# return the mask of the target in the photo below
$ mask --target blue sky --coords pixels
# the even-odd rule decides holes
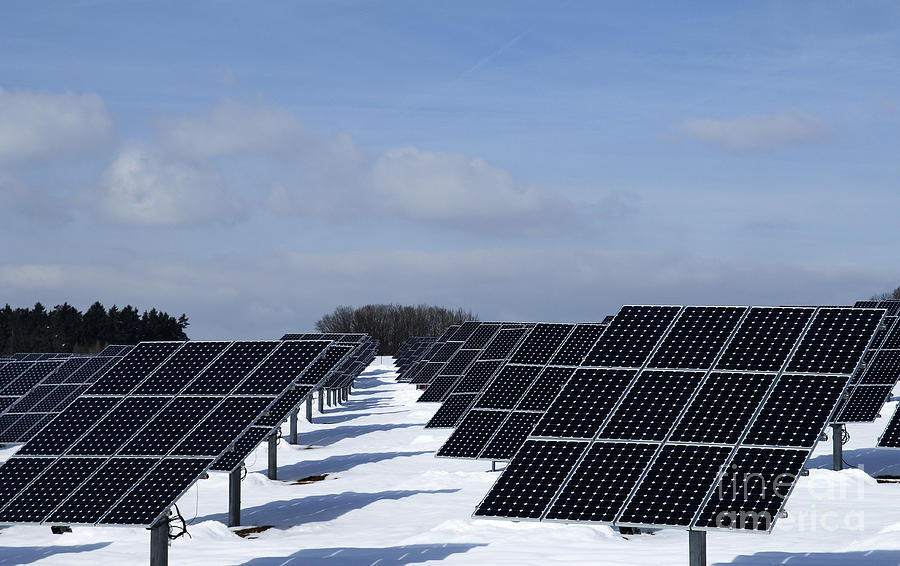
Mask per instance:
[[[374,2],[159,3],[86,1],[8,5],[0,22],[0,198],[0,301],[16,305],[72,303],[83,309],[95,300],[189,314],[191,338],[274,337],[287,330],[305,330],[336,305],[377,302],[428,303],[468,307],[489,319],[596,320],[627,303],[752,304],[845,303],[900,286],[897,216],[900,203],[900,10],[894,2],[818,3]]]

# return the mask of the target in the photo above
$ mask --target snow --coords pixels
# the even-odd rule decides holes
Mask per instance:
[[[662,565],[687,563],[687,533],[676,530],[661,530],[648,535],[622,536],[609,527],[472,519],[471,514],[497,476],[486,462],[438,459],[433,456],[450,431],[422,429],[439,405],[415,403],[419,394],[412,385],[396,383],[391,359],[378,359],[361,377],[348,403],[316,414],[313,425],[300,420],[300,445],[278,444],[279,481],[266,478],[266,448],[263,444],[247,461],[248,473],[242,484],[242,523],[246,526],[273,525],[270,529],[243,539],[227,526],[227,475],[214,472],[191,488],[177,505],[189,523],[189,536],[171,542],[170,565],[333,566],[430,564],[455,565]],[[866,470],[812,469],[809,477],[802,477],[787,503],[788,518],[779,520],[772,534],[711,532],[707,540],[709,564],[767,565],[771,564],[893,566],[900,564],[900,484],[878,484],[869,474],[900,474],[900,451],[872,449],[897,401],[884,409],[884,417],[874,424],[850,425],[851,441],[845,446],[844,459]],[[71,533],[52,535],[49,528],[17,525],[0,529],[0,565],[149,565],[149,532],[143,529],[74,527]],[[810,467],[831,468],[831,441],[820,443],[811,460]],[[295,480],[327,473],[325,480],[299,485]],[[0,461],[9,457],[16,448],[0,449]]]

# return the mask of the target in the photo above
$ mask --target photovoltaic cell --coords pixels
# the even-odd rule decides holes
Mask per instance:
[[[520,412],[514,411],[509,415],[481,454],[479,458],[497,460],[510,460],[526,439],[533,427],[541,417],[541,413],[529,412]]]
[[[845,403],[834,422],[872,422],[880,416],[881,409],[890,398],[893,386],[889,385],[863,385],[848,388],[849,400]]]
[[[460,348],[462,344],[461,342],[449,342],[443,345],[431,359],[430,362],[443,364],[447,362]]]
[[[188,395],[228,395],[238,383],[244,380],[248,372],[255,367],[281,343],[276,341],[252,341],[237,343],[231,346],[203,372],[202,377],[193,381],[183,392]]]
[[[503,362],[499,360],[491,360],[487,361],[476,361],[469,369],[454,389],[454,393],[477,393],[482,391],[485,385]]]
[[[710,367],[724,344],[732,333],[747,308],[741,307],[685,307],[675,323],[649,362],[647,367],[656,368],[693,369],[706,369]]]
[[[761,448],[740,448],[718,483],[716,489],[695,522],[698,527],[758,530],[769,530],[782,508],[793,479],[799,476],[808,455],[808,450],[796,450]]]
[[[625,306],[620,311],[586,357],[584,366],[601,367],[641,367],[669,326],[681,309],[680,307],[657,307]]]
[[[524,328],[515,328],[507,329],[505,328],[500,331],[486,348],[480,358],[482,360],[497,360],[506,359],[516,346],[524,335],[528,333],[530,329]]]
[[[441,402],[450,391],[459,378],[458,376],[450,376],[438,375],[417,400],[417,402]]]
[[[37,523],[53,510],[95,470],[105,461],[100,458],[66,458],[53,462],[36,481],[23,490],[4,507],[0,511],[0,523]]]
[[[130,353],[109,369],[88,389],[87,393],[93,395],[121,395],[129,392],[146,378],[161,363],[179,347],[184,343],[180,342],[144,342],[135,347]]]
[[[440,457],[458,457],[471,458],[480,453],[489,441],[493,433],[506,417],[507,413],[502,411],[471,410],[437,453]]]
[[[575,325],[569,324],[554,324],[542,323],[536,325],[524,340],[510,359],[510,363],[546,365],[554,355],[561,344],[573,329]]]
[[[570,334],[561,345],[551,361],[549,365],[560,366],[579,366],[596,341],[606,328],[604,324],[577,324]]]
[[[199,341],[187,343],[154,372],[153,376],[135,390],[135,395],[174,395],[181,391],[194,377],[204,367],[229,346],[230,342],[208,342]]]
[[[154,397],[127,398],[114,408],[104,417],[76,444],[67,453],[71,455],[81,455],[86,456],[111,454],[128,441],[131,436],[136,433],[140,426],[159,411],[168,400],[164,398]]]
[[[446,341],[455,341],[462,342],[468,339],[482,324],[480,321],[465,321]]]
[[[154,523],[159,517],[158,511],[154,506],[146,504],[150,501],[174,501],[211,463],[211,459],[165,459],[154,468],[137,484],[98,522],[102,524],[145,525]]]
[[[255,450],[257,446],[271,434],[271,427],[264,427],[252,426],[234,442],[233,446],[215,461],[211,467],[212,470],[230,471],[241,465],[248,456]]]
[[[460,420],[462,416],[466,413],[478,397],[478,393],[461,393],[448,396],[448,398],[435,413],[424,428],[454,428]]]
[[[517,402],[541,371],[541,367],[520,365],[507,365],[501,369],[499,374],[489,386],[476,404],[476,408],[499,409],[513,409]]]
[[[495,335],[501,328],[502,323],[481,323],[476,329],[466,340],[463,348],[468,349],[481,350]]]
[[[475,512],[476,516],[511,516],[535,519],[540,517],[578,459],[588,446],[586,442],[547,440],[528,440],[521,448],[516,458],[509,464]]]
[[[900,410],[899,412],[895,406],[895,410],[889,422],[878,441],[877,447],[881,448],[900,448]],[[3,480],[2,476],[0,476],[0,480]]]
[[[662,441],[669,431],[704,376],[704,372],[662,371],[645,371],[640,374],[613,413],[608,424],[601,430],[598,437],[603,439],[646,440]]]
[[[109,397],[83,397],[74,401],[67,410],[44,427],[41,435],[25,445],[17,452],[17,456],[38,455],[53,455],[60,456],[85,432],[117,403],[118,399]]]
[[[754,413],[776,377],[776,373],[735,373],[713,372],[702,385],[673,432],[671,440],[696,443],[736,443],[747,427]]]
[[[560,392],[533,432],[534,436],[589,439],[594,437],[620,396],[637,373],[637,370],[626,370],[591,368],[583,368],[576,371]]]
[[[247,380],[236,389],[236,395],[277,395],[284,391],[289,385],[297,381],[301,374],[325,349],[331,343],[326,341],[297,341],[293,342],[283,342],[251,375]]]
[[[703,503],[709,490],[719,478],[730,452],[729,448],[709,446],[668,445],[663,447],[627,504],[619,520],[620,523],[665,525],[685,527],[690,525],[697,510]]]
[[[776,372],[782,367],[810,319],[815,312],[815,308],[769,307],[751,307],[728,346],[717,363],[715,369],[726,370],[763,371]]]
[[[824,425],[817,423],[825,423],[839,400],[847,383],[847,376],[815,376],[783,374],[776,383],[774,391],[763,406],[760,414],[749,430],[744,443],[753,445],[813,448]]]
[[[48,522],[91,524],[95,522],[139,479],[147,473],[158,460],[154,458],[113,458],[101,466],[90,479],[68,497],[60,507],[49,516]]]
[[[516,406],[518,410],[546,411],[558,394],[563,385],[573,374],[576,370],[571,367],[546,366]]]
[[[251,425],[258,415],[270,405],[275,398],[269,397],[230,397],[217,406],[173,451],[171,455],[182,456],[217,456],[244,430]]]
[[[890,350],[882,349],[877,352],[863,373],[859,383],[864,384],[895,384],[900,376],[900,350]]]
[[[174,400],[153,418],[148,421],[136,436],[122,449],[121,454],[132,456],[161,456],[167,454],[185,435],[205,418],[215,406],[219,403],[220,399],[211,397],[181,397]]]
[[[547,512],[546,518],[550,520],[599,522],[612,522],[628,497],[632,486],[636,483],[658,448],[658,444],[642,443],[613,443],[600,441],[592,444],[584,459],[575,469],[573,475]]]
[[[859,331],[864,328],[876,327],[883,316],[882,310],[865,310],[848,312],[848,309],[819,309],[810,327],[803,338],[787,369],[788,372],[808,373],[832,373],[837,374],[853,372],[872,338],[872,334]]]

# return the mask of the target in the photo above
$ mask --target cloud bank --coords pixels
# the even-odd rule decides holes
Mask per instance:
[[[818,143],[826,140],[834,133],[835,127],[827,122],[809,113],[800,111],[794,111],[773,115],[752,115],[726,119],[694,118],[687,119],[679,127],[687,136],[712,146],[733,151],[758,151],[790,146]]]
[[[23,91],[11,92],[0,88],[0,163],[14,164],[37,159],[53,159],[95,151],[111,142],[115,133],[114,122],[98,94],[50,93]]]

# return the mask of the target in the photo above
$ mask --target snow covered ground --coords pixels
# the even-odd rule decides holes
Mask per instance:
[[[301,421],[299,446],[278,445],[279,481],[267,480],[265,445],[246,461],[249,472],[243,483],[243,525],[273,525],[253,538],[240,538],[227,527],[227,475],[214,473],[191,489],[178,503],[191,536],[174,540],[170,548],[170,565],[331,566],[431,564],[456,565],[662,565],[687,563],[687,533],[673,530],[623,537],[608,527],[476,520],[470,515],[497,476],[485,462],[437,459],[433,456],[450,432],[422,429],[438,405],[414,403],[419,394],[411,385],[395,383],[393,366],[376,361],[358,381],[348,403],[315,415],[314,425]],[[878,484],[869,474],[900,474],[900,452],[871,449],[896,402],[890,403],[878,424],[849,426],[851,440],[843,452],[849,464],[863,465],[866,471],[815,469],[801,481],[786,505],[790,516],[779,521],[773,534],[709,533],[707,545],[710,564],[762,565],[766,564],[894,566],[900,564],[900,484]],[[149,563],[149,532],[141,529],[109,528],[74,528],[72,533],[53,535],[48,527],[14,526],[0,529],[0,564],[75,565],[145,565]],[[831,468],[831,441],[821,442],[810,465]],[[291,483],[299,479],[327,473],[325,480],[303,484]],[[0,460],[6,460],[14,449],[0,450]]]

